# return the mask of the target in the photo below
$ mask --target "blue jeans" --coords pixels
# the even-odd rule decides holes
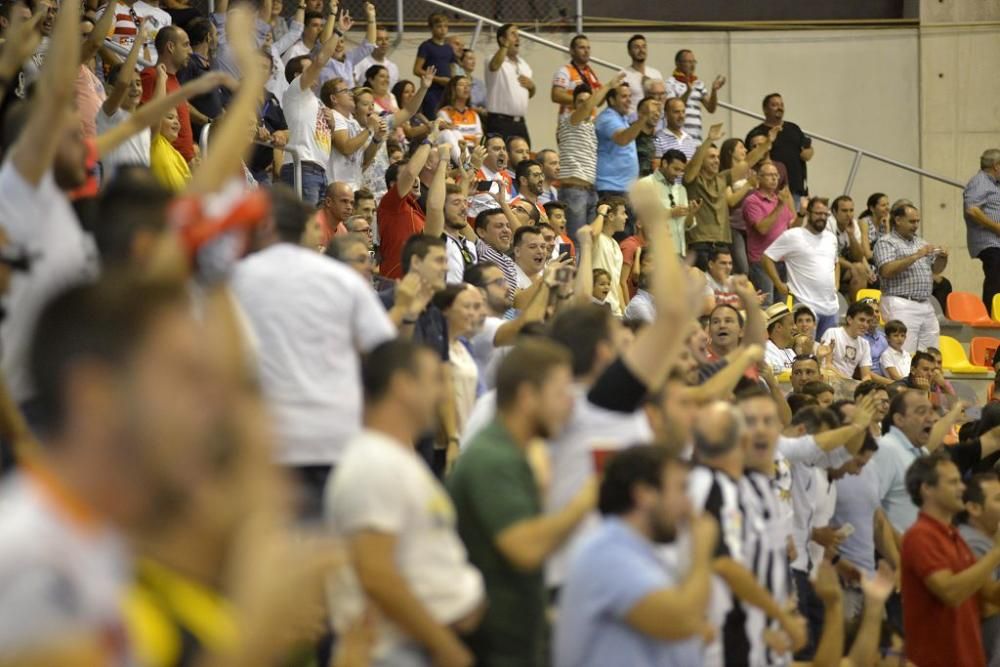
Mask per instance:
[[[816,316],[817,321],[816,330],[816,340],[820,340],[825,332],[829,329],[839,326],[839,314],[823,315],[817,313]]]
[[[303,201],[314,206],[318,206],[324,197],[327,184],[326,172],[322,166],[312,162],[301,162],[302,176],[302,191],[301,196]],[[294,188],[294,173],[292,164],[287,164],[282,166],[280,173],[281,182]]]
[[[566,207],[567,231],[571,239],[575,240],[579,229],[593,221],[596,216],[596,210],[598,198],[596,191],[577,187],[560,187],[559,192],[559,199]]]

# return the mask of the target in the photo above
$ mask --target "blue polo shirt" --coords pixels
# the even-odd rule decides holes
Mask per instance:
[[[914,446],[903,432],[893,425],[888,433],[878,440],[879,448],[870,464],[874,464],[878,472],[879,486],[879,495],[882,507],[890,523],[901,535],[917,520],[918,509],[913,503],[906,489],[905,482],[906,471],[915,459],[927,454],[923,448]]]
[[[626,117],[609,107],[599,114],[595,122],[595,129],[598,140],[598,153],[596,187],[598,191],[627,191],[639,175],[638,153],[634,141],[620,147],[612,138],[614,134],[630,126]]]
[[[642,634],[627,623],[626,616],[633,606],[650,593],[677,585],[680,576],[669,568],[652,543],[618,518],[605,518],[600,527],[581,543],[572,560],[560,596],[560,606],[554,637],[554,667],[607,667],[612,664],[633,667],[696,667],[702,664],[700,636],[678,641],[664,641]]]

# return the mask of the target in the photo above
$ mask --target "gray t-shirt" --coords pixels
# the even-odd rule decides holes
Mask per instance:
[[[987,655],[989,667],[1000,667],[1000,614],[996,614],[983,619],[981,626],[983,645]],[[959,532],[977,559],[982,557],[994,547],[994,539],[972,526],[967,524],[963,524],[958,527]],[[994,570],[992,579],[1000,582],[1000,568]]]

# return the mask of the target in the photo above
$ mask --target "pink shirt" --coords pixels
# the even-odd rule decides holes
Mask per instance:
[[[82,130],[85,138],[93,138],[97,137],[96,118],[97,114],[106,97],[103,85],[99,78],[86,65],[80,64],[75,85],[76,103],[80,118]]]
[[[744,219],[747,227],[747,252],[748,260],[752,263],[758,263],[765,250],[788,228],[790,223],[795,220],[795,213],[783,205],[776,195],[769,197],[760,190],[755,190],[745,198],[742,206]],[[776,206],[781,206],[777,219],[766,234],[759,232],[756,225],[773,211]]]

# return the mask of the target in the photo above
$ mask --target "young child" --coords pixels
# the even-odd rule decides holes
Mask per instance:
[[[451,67],[456,61],[455,53],[452,45],[448,43],[449,20],[447,15],[441,12],[433,12],[428,19],[428,25],[431,31],[431,38],[425,41],[419,45],[414,65],[414,73],[422,73],[430,66],[436,67],[436,74],[434,78],[434,82],[426,93],[421,109],[424,116],[428,118],[436,118],[437,114],[445,89],[450,79]]]
[[[595,303],[602,305],[606,305],[606,300],[611,288],[611,276],[609,272],[603,269],[593,269],[593,290],[592,297]]]
[[[885,332],[889,347],[881,354],[880,361],[883,375],[892,380],[897,381],[905,379],[910,374],[911,356],[901,348],[906,340],[907,326],[899,320],[891,320],[885,324]]]

